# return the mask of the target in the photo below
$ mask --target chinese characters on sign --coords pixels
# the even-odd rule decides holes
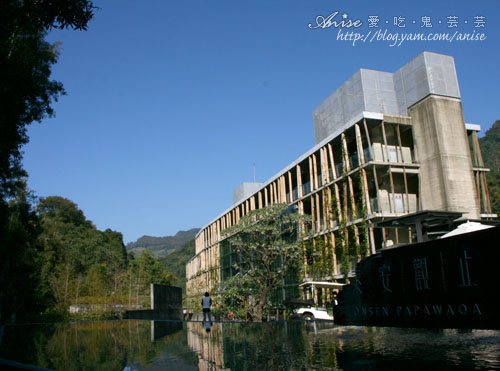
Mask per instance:
[[[416,258],[412,260],[415,288],[419,291],[430,289],[429,282],[427,259],[425,256],[420,258]],[[471,268],[472,257],[468,256],[467,251],[463,250],[458,260],[458,264],[460,273],[459,287],[468,287],[475,286],[471,278],[470,266]],[[379,276],[382,289],[382,293],[392,293],[391,282],[391,266],[385,263],[378,268]]]
[[[391,293],[392,291],[390,287],[390,285],[391,267],[389,265],[383,264],[379,269],[383,291],[381,292],[387,292]]]
[[[473,286],[472,282],[471,281],[470,273],[469,264],[472,259],[472,258],[467,255],[467,251],[465,250],[463,251],[463,255],[464,256],[459,259],[459,263],[461,276],[461,285],[462,287],[466,287]]]
[[[419,258],[413,259],[413,263],[414,273],[416,288],[418,290],[422,290],[429,289],[428,281],[427,260],[424,256],[423,258]]]

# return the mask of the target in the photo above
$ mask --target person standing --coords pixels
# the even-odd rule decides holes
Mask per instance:
[[[210,297],[208,292],[205,292],[204,296],[202,299],[203,320],[205,322],[208,315],[208,321],[211,321],[211,316],[210,307],[212,303],[212,299]]]

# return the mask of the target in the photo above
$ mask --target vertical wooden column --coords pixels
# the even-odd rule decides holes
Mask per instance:
[[[370,198],[369,194],[367,177],[366,172],[364,168],[360,170],[361,172],[361,180],[363,184],[364,198],[363,203],[366,208],[367,212],[368,215],[372,214]]]
[[[349,199],[353,213],[353,218],[352,220],[359,217],[358,214],[358,210],[356,209],[356,205],[354,191],[353,184],[351,176],[348,176],[347,179],[348,179],[349,193]]]
[[[329,215],[329,210],[328,212],[329,204],[329,191],[327,188],[323,188],[321,192],[322,202],[322,210],[323,226],[324,230],[328,230],[330,228]]]
[[[395,194],[394,184],[392,172],[392,166],[389,166],[389,175],[391,188],[392,198],[391,198],[389,194],[389,203],[391,207],[391,212],[397,214],[397,212],[394,198]],[[391,201],[392,199],[392,203]]]
[[[287,194],[286,189],[286,177],[287,176],[283,175],[279,178],[281,179],[280,196],[280,201],[281,203],[285,203],[287,202],[286,195]]]
[[[342,156],[342,160],[344,165],[344,173],[346,173],[350,171],[350,165],[348,156],[349,156],[347,147],[347,143],[345,133],[342,133],[341,136],[341,144],[343,152]]]
[[[372,226],[368,228],[370,237],[370,241],[371,253],[374,254],[376,253],[375,239],[374,234],[374,229]]]
[[[375,183],[376,190],[377,196],[378,211],[379,213],[383,213],[381,200],[380,199],[380,194],[379,190],[378,177],[375,164],[374,166],[373,164],[373,171]]]
[[[364,154],[364,150],[363,148],[361,134],[360,129],[358,124],[355,124],[355,129],[356,141],[358,153],[358,157],[360,166],[363,166],[361,165],[365,164]]]
[[[341,206],[340,199],[340,194],[339,187],[337,183],[335,183],[334,186],[335,196],[337,205],[337,215],[338,221],[339,223],[343,221],[344,213],[344,212]]]
[[[398,124],[396,124],[396,131],[398,142],[398,148],[401,161],[399,162],[404,163],[404,159],[402,149],[402,144],[400,132],[400,125]]]
[[[331,143],[328,143],[328,153],[331,167],[332,171],[332,179],[329,180],[332,181],[338,177],[336,173],[335,163],[334,160],[334,156],[332,147]],[[330,172],[329,175],[330,177]]]
[[[401,161],[403,165],[403,172],[405,191],[406,207],[404,211],[408,213],[410,212],[410,207],[408,189],[407,181],[406,166],[404,165],[404,161],[402,149],[402,144],[400,132],[400,125],[398,124],[397,123],[396,128],[398,141],[398,145]]]
[[[297,181],[298,193],[298,197],[301,198],[303,196],[302,187],[301,167],[299,163],[296,168],[297,170]]]
[[[332,205],[332,192],[331,185],[330,187],[326,188],[326,194],[325,196],[327,197],[326,202],[327,202],[326,207],[326,218],[328,219],[324,219],[328,222],[328,228],[333,228],[333,220],[334,216],[331,209]]]
[[[337,257],[335,251],[336,244],[335,239],[335,233],[333,232],[330,233],[331,245],[331,250],[333,266],[333,270],[332,274],[334,275],[338,274],[337,271]]]
[[[312,156],[310,156],[308,157],[309,167],[309,178],[310,190],[312,191],[314,188],[313,169],[313,167]]]
[[[387,147],[387,143],[385,127],[385,122],[382,120],[381,124],[383,137],[384,147],[383,153],[385,158],[384,157],[384,162],[389,162],[389,159]]]
[[[319,188],[317,169],[317,163],[316,154],[312,154],[312,165],[313,167],[311,173],[313,178],[313,182],[311,185],[311,190],[315,190]]]
[[[276,203],[280,203],[281,201],[281,195],[282,197],[281,190],[281,176],[277,178],[274,183],[275,183],[276,187]]]
[[[370,138],[369,131],[367,125],[365,117],[363,120],[363,124],[365,131],[369,148],[370,157],[373,162],[374,159],[373,153],[371,140]]]
[[[220,241],[221,237],[221,226],[223,219],[219,219],[218,221],[217,234],[216,242]]]
[[[320,196],[319,192],[315,194],[316,209],[316,213],[318,226],[318,232],[322,231],[321,230],[321,211]]]
[[[330,180],[329,179],[329,170],[328,172],[329,167],[328,154],[327,146],[321,148],[321,156],[320,161],[321,161],[322,181],[324,187]]]

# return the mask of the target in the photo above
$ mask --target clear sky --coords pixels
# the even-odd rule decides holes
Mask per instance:
[[[48,39],[62,42],[60,59],[53,69],[53,78],[63,83],[68,94],[53,105],[57,116],[29,126],[30,143],[24,147],[24,165],[30,175],[29,186],[41,197],[56,195],[72,199],[100,229],[110,228],[123,233],[125,242],[131,242],[143,235],[164,236],[195,227],[202,227],[232,205],[232,191],[244,181],[253,181],[255,165],[255,181],[265,181],[314,146],[312,110],[360,68],[394,72],[424,50],[454,56],[466,122],[480,124],[484,133],[500,116],[499,86],[500,36],[500,4],[498,0],[384,1],[304,0],[231,1],[227,0],[145,1],[111,0],[94,2],[100,7],[86,32],[54,30]],[[394,41],[378,40],[385,30],[386,37],[407,37],[414,33],[484,34],[486,40],[452,41],[407,41],[391,47]],[[317,16],[326,16],[339,11],[332,21],[361,21],[360,28],[317,27]],[[369,35],[365,42],[339,39],[339,32],[349,39],[347,32]]]

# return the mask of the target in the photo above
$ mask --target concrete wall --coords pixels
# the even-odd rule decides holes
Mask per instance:
[[[475,219],[480,217],[473,177],[472,164],[460,99],[434,95],[430,95],[409,108],[413,124],[413,134],[418,161],[420,165],[420,197],[423,210],[435,210],[464,212],[466,217]]]
[[[236,204],[241,201],[247,198],[256,192],[265,185],[263,184],[265,183],[251,182],[244,182],[233,191],[233,203]]]
[[[155,284],[151,284],[151,310],[167,310],[181,308],[182,306],[182,289],[178,287],[168,286]]]
[[[178,287],[168,286],[163,285],[151,284],[151,310],[139,310],[126,312],[125,317],[131,319],[146,319],[150,320],[165,319],[172,319],[179,320],[183,319],[182,300],[182,289]]]

